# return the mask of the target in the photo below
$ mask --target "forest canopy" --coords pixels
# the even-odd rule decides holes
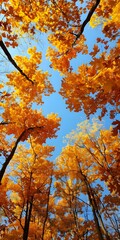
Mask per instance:
[[[0,0],[0,63],[1,67],[0,90],[0,214],[0,240],[61,240],[116,240],[120,239],[120,155],[120,138],[119,134],[120,128],[120,76],[119,72],[120,66],[120,20],[120,0],[84,0],[44,0]],[[78,123],[76,130],[67,135],[66,142],[57,158],[51,161],[51,157],[55,150],[55,146],[49,145],[47,140],[57,139],[59,131],[62,127],[62,118],[55,111],[45,115],[42,110],[45,96],[49,99],[56,91],[52,82],[55,72],[59,73],[61,80],[60,90],[56,93],[65,101],[65,106],[70,112],[72,118],[73,111],[78,113],[85,112],[86,121]],[[48,46],[44,55],[38,45],[42,35],[46,39]],[[107,116],[111,125],[106,129],[102,121]],[[49,66],[46,72],[42,67],[49,60]],[[21,45],[21,41],[24,51],[16,54]],[[94,40],[87,32],[88,28],[91,33],[94,33]],[[31,43],[26,51],[26,41]],[[97,120],[91,119],[97,115]],[[56,98],[53,103],[57,105]],[[83,57],[87,61],[82,61]]]

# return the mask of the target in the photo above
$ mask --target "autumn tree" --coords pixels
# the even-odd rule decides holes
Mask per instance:
[[[0,46],[9,60],[18,71],[18,72],[8,74],[9,81],[8,85],[14,89],[14,97],[21,98],[24,94],[23,102],[29,103],[33,100],[40,104],[41,100],[40,94],[48,92],[48,94],[53,92],[53,89],[50,83],[46,79],[49,75],[36,69],[41,61],[41,53],[37,53],[35,47],[27,51],[31,54],[31,58],[17,56],[14,60],[7,49],[8,46],[16,47],[19,43],[19,38],[26,34],[30,37],[34,36],[34,39],[37,35],[37,31],[40,32],[48,33],[48,40],[53,46],[53,48],[49,47],[46,56],[50,59],[52,67],[64,75],[60,92],[63,97],[67,99],[67,103],[70,110],[79,111],[83,109],[88,117],[96,112],[100,107],[101,111],[100,118],[104,116],[107,110],[106,108],[107,104],[111,104],[110,117],[113,118],[119,111],[119,45],[118,35],[119,23],[118,19],[119,5],[119,1],[114,2],[109,0],[107,6],[104,0],[97,0],[93,3],[89,1],[84,2],[72,1],[45,1],[39,2],[31,1],[27,5],[28,1],[19,1],[19,5],[16,1],[1,1],[1,13],[3,17],[1,24],[1,31]],[[94,27],[101,23],[102,27],[102,31],[105,37],[104,38],[98,38],[92,52],[89,52],[84,33],[84,29],[89,22]],[[71,59],[76,58],[78,53],[85,54],[90,54],[92,57],[92,62],[88,65],[83,65],[78,68],[78,73],[74,73],[70,64]],[[115,47],[110,50],[108,39],[115,41]],[[6,98],[7,94],[5,91],[1,92],[1,99]],[[104,50],[101,54],[99,43],[104,45]],[[112,122],[119,126],[119,120]],[[19,85],[19,81],[23,80],[24,84]],[[82,19],[85,13],[85,19],[83,22]],[[2,127],[5,121],[2,118]],[[116,76],[114,82],[113,80],[114,76]]]
[[[52,66],[56,71],[56,69],[63,75],[62,84],[61,88],[60,93],[66,101],[66,103],[70,111],[75,111],[77,112],[83,110],[88,117],[92,114],[96,113],[99,109],[99,119],[103,118],[107,112],[108,112],[111,119],[113,119],[113,125],[117,125],[114,130],[115,135],[119,129],[120,125],[119,119],[117,120],[119,112],[119,107],[120,89],[119,82],[120,52],[119,29],[120,26],[119,21],[119,13],[120,5],[119,1],[107,1],[107,5],[105,0],[101,1],[93,1],[96,3],[94,4],[90,1],[86,1],[86,6],[82,8],[78,5],[77,9],[78,9],[81,18],[83,15],[83,13],[87,13],[87,17],[82,24],[79,18],[77,25],[74,21],[74,28],[72,24],[69,34],[64,32],[64,37],[60,37],[61,45],[57,39],[59,39],[59,34],[55,37],[54,35],[49,37],[50,41],[57,49],[49,48],[46,56],[52,61]],[[90,25],[94,28],[100,25],[101,27],[101,36],[96,38],[92,51],[88,50],[84,33],[84,29],[86,25],[90,20]],[[79,66],[77,71],[75,73],[72,67],[70,60],[76,57],[78,53],[91,55],[91,61],[87,64],[83,64]],[[61,13],[67,15],[62,7]],[[76,9],[75,14],[78,13]],[[79,1],[83,3],[85,1]],[[94,10],[96,12],[93,14]],[[72,16],[74,17],[74,13]]]
[[[2,94],[2,100],[0,104],[2,109],[0,128],[1,128],[1,147],[2,157],[4,158],[4,162],[0,174],[0,181],[1,181],[7,166],[12,158],[20,141],[24,142],[28,137],[30,135],[34,136],[35,142],[44,143],[48,137],[54,137],[59,125],[59,119],[56,114],[50,114],[47,118],[42,115],[42,111],[32,109],[32,103],[42,104],[42,95],[43,93],[48,95],[53,92],[53,88],[50,83],[48,79],[48,73],[43,73],[39,70],[37,70],[37,65],[41,62],[40,58],[41,54],[36,52],[36,48],[28,50],[31,55],[29,62],[26,57],[18,57],[19,66],[21,65],[20,62],[24,65],[28,72],[28,76],[30,72],[30,76],[32,79],[36,78],[37,80],[34,85],[34,86],[28,81],[19,73],[13,72],[7,75],[8,79],[7,86],[14,86],[12,91],[8,94],[4,89],[4,85],[0,86],[3,90],[1,94]],[[13,136],[13,141],[5,140],[6,136]]]
[[[11,7],[7,1],[1,5],[1,12],[5,17],[2,23],[2,36],[0,39],[0,45],[6,56],[13,66],[15,70],[6,75],[5,80],[1,81],[0,88],[0,103],[1,111],[0,132],[1,168],[0,172],[1,192],[3,197],[1,201],[2,213],[2,222],[7,218],[7,222],[5,224],[4,232],[1,224],[1,229],[3,236],[1,234],[1,239],[16,239],[28,239],[29,231],[33,238],[44,238],[46,224],[48,216],[48,209],[52,180],[52,163],[51,163],[44,159],[49,156],[49,152],[53,150],[53,148],[43,146],[48,138],[56,137],[56,132],[59,128],[60,123],[60,119],[54,112],[45,117],[42,113],[42,109],[33,109],[33,104],[36,104],[40,106],[43,104],[43,95],[48,96],[55,91],[49,80],[49,73],[40,70],[39,66],[42,61],[42,53],[37,51],[36,47],[29,48],[27,53],[31,57],[16,56],[14,60],[7,48],[10,44],[13,47],[17,46],[17,35],[14,35],[12,31],[12,18],[10,24],[10,14],[13,18],[12,9],[12,5]],[[34,157],[31,156],[30,148],[26,149],[23,145],[28,145],[30,140],[32,138],[32,145],[39,145],[39,155],[33,151],[34,147],[32,149]],[[38,171],[38,177],[42,182],[38,182],[39,187],[35,186],[33,178],[32,167],[36,169],[36,174],[38,169],[40,170],[42,175]],[[39,195],[39,199],[36,199],[36,204],[35,208],[33,207],[34,201],[34,194]],[[31,218],[36,219],[32,225],[33,230],[30,229]],[[10,179],[10,175],[14,175],[13,184]],[[12,190],[14,196],[7,197]],[[47,167],[49,170],[50,176],[47,178]],[[40,222],[42,225],[36,227],[36,222]],[[35,229],[38,229],[38,236],[35,236]],[[21,143],[21,153],[18,153],[19,146]],[[32,216],[32,211],[36,212],[36,217]],[[41,200],[42,209],[38,207],[40,203],[39,200]],[[21,158],[17,159],[17,156],[22,153]],[[36,167],[34,165],[35,157],[37,162]],[[33,186],[37,188],[31,193]],[[7,41],[3,42],[3,38],[7,38]],[[8,165],[12,165],[11,169],[8,169]],[[41,160],[43,163],[44,167],[42,168]],[[10,6],[10,10],[7,9],[8,5]],[[7,174],[11,170],[12,174]],[[21,168],[20,163],[24,165]],[[29,167],[31,168],[29,173]]]
[[[28,238],[35,239],[106,239],[119,238],[120,234],[117,213],[118,213],[120,188],[119,183],[119,138],[117,134],[120,126],[120,122],[117,118],[119,111],[120,82],[119,75],[120,61],[119,20],[120,4],[118,0],[93,0],[79,1],[53,0],[49,1],[19,0],[2,0],[0,4],[0,12],[1,16],[0,25],[1,29],[0,38],[0,46],[1,52],[11,66],[9,73],[3,74],[0,80],[0,159],[1,167],[0,172],[1,204],[2,222],[7,218],[6,222],[0,226],[1,239],[13,239],[17,238],[27,240]],[[55,91],[50,81],[50,74],[41,70],[42,54],[35,45],[40,39],[41,33],[46,34],[49,44],[45,57],[50,61],[50,67],[62,74],[62,81],[60,93],[65,100],[69,110],[78,112],[83,110],[88,118],[97,112],[100,120],[108,113],[113,122],[115,129],[97,131],[96,123],[91,131],[78,129],[78,133],[69,138],[73,141],[62,152],[58,160],[54,177],[53,165],[48,159],[53,148],[45,145],[47,140],[55,137],[60,125],[60,119],[54,112],[45,117],[42,112],[43,96],[49,96]],[[93,45],[91,50],[87,44],[85,30],[91,27],[91,31],[95,31],[99,26],[101,30],[100,36],[96,36],[96,41]],[[24,42],[25,38],[30,40],[32,47],[18,56],[13,56],[11,49],[20,46],[20,41]],[[80,65],[75,73],[71,60],[76,59],[83,55],[90,57],[85,64]],[[55,185],[51,197],[51,183],[55,176]],[[107,185],[108,196],[104,191],[103,183]]]
[[[68,144],[62,151],[60,155],[57,160],[56,177],[56,181],[55,185],[56,189],[56,195],[59,200],[55,209],[60,208],[67,209],[68,213],[65,212],[65,218],[71,219],[71,214],[75,213],[74,221],[75,221],[71,228],[72,234],[71,236],[69,232],[69,236],[68,239],[114,239],[112,238],[119,239],[118,223],[119,221],[117,217],[119,209],[119,158],[119,139],[117,136],[113,136],[112,129],[108,130],[99,130],[99,125],[95,122],[93,126],[89,124],[84,122],[83,124],[79,124],[76,132],[72,132],[69,136]],[[61,221],[63,221],[63,230],[61,227],[61,232],[67,233],[65,229],[67,226],[63,220],[63,214],[61,209]],[[87,217],[87,221],[85,218],[85,208],[88,208]],[[60,219],[60,213],[56,210],[56,212]],[[114,213],[115,215],[115,219],[117,219],[116,225],[114,219]],[[104,189],[104,185],[106,186]],[[78,205],[80,208],[79,210]]]
[[[19,38],[25,34],[36,37],[38,32],[47,33],[48,41],[54,47],[49,47],[46,55],[51,62],[51,67],[59,71],[63,76],[62,85],[60,93],[66,100],[66,102],[70,110],[79,111],[83,109],[87,116],[88,117],[99,109],[102,110],[99,117],[102,118],[108,110],[108,104],[110,109],[109,113],[111,119],[115,119],[119,113],[119,65],[120,61],[119,52],[119,13],[120,5],[119,1],[113,1],[109,0],[107,3],[103,0],[89,1],[53,1],[55,0],[47,1],[28,1],[19,1],[19,4],[13,0],[7,1],[1,3],[1,13],[3,17],[3,21],[1,23],[1,36],[2,36],[0,45],[10,61],[15,65],[9,55],[9,54],[3,45],[17,47]],[[101,36],[96,38],[92,51],[89,51],[86,41],[86,37],[84,31],[89,22],[92,28],[97,28],[99,24],[101,27]],[[71,59],[76,58],[79,53],[81,54],[87,54],[92,57],[91,61],[87,64],[83,64],[78,67],[78,71],[76,73],[72,68]],[[19,65],[16,67],[26,79],[32,81],[31,76],[27,74],[26,69],[20,68],[18,69]],[[118,119],[112,123],[118,127],[114,132],[116,134],[120,124]]]
[[[27,240],[28,236],[33,239],[51,239],[49,235],[50,235],[48,228],[48,226],[46,230],[46,224],[48,225],[49,214],[52,204],[51,193],[53,170],[53,163],[48,161],[47,159],[51,154],[54,148],[49,146],[43,146],[39,144],[35,144],[31,137],[28,149],[20,145],[14,156],[10,165],[10,170],[11,172],[9,180],[7,184],[7,188],[9,189],[9,196],[7,197],[8,201],[7,206],[9,206],[9,218],[6,212],[6,205],[4,201],[1,203],[4,214],[8,221],[3,239],[10,239],[12,238],[17,239],[17,238]],[[11,208],[9,205],[11,204]]]

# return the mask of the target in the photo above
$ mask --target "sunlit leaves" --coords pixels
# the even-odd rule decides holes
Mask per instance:
[[[120,5],[118,1],[105,0],[97,1],[53,1],[27,1],[4,0],[0,2],[1,23],[0,21],[1,33],[0,40],[8,47],[16,48],[21,42],[24,46],[24,39],[29,38],[33,44],[24,55],[14,57],[15,61],[25,74],[16,71],[9,72],[0,83],[1,116],[0,127],[0,149],[2,185],[0,202],[2,207],[2,222],[6,217],[4,236],[0,239],[24,239],[25,230],[29,230],[26,238],[35,239],[63,239],[67,240],[76,239],[118,239],[119,235],[117,212],[118,214],[120,188],[119,183],[120,179],[119,174],[120,170],[119,161],[119,138],[117,134],[120,124],[115,118],[119,111],[120,79],[119,75],[120,63],[120,43],[118,39]],[[43,39],[41,33],[46,33],[49,44],[46,57],[50,62],[50,67],[59,72],[63,77],[60,92],[70,110],[78,112],[83,110],[88,118],[99,110],[99,117],[100,121],[108,112],[116,128],[107,130],[100,130],[100,125],[95,122],[91,125],[87,121],[78,125],[78,129],[69,135],[67,145],[62,151],[55,165],[47,159],[51,157],[54,147],[45,145],[47,139],[55,138],[60,125],[60,118],[54,113],[44,116],[39,108],[43,103],[43,95],[48,96],[53,93],[54,89],[49,79],[51,76],[48,71],[44,72],[41,70],[42,54],[35,46]],[[90,26],[100,28],[101,32],[93,44],[91,35],[91,46],[87,45],[86,33],[84,29],[89,22],[93,8]],[[87,64],[81,64],[81,59],[77,61],[77,57],[86,54]],[[78,66],[78,70],[74,72],[73,59]],[[31,80],[27,82],[24,74]],[[54,185],[51,184],[54,178]]]
[[[71,134],[67,136],[69,140],[72,145],[68,145],[63,151],[59,160],[60,168],[64,168],[62,167],[63,165],[65,169],[65,164],[69,170],[69,174],[75,176],[75,178],[80,177],[80,176],[77,172],[77,176],[75,171],[78,171],[79,167],[81,167],[81,169],[87,176],[89,180],[90,181],[94,179],[95,180],[98,178],[105,181],[108,186],[110,191],[119,194],[119,186],[118,188],[119,176],[118,172],[119,166],[119,147],[120,141],[118,136],[113,136],[112,131],[112,129],[108,130],[100,130],[100,126],[97,122],[93,124],[93,126],[86,122],[86,124],[82,125],[83,124],[78,125],[78,128],[76,132],[71,132]],[[67,172],[66,168],[65,171]],[[72,157],[72,162],[71,160]]]
[[[14,93],[13,94],[14,98],[19,98],[22,104],[30,104],[31,102],[35,102],[38,104],[42,104],[42,94],[49,95],[53,92],[54,92],[54,90],[49,80],[48,79],[49,75],[48,72],[42,72],[42,70],[38,70],[38,65],[41,63],[42,59],[41,61],[42,56],[40,52],[36,52],[36,48],[35,47],[27,50],[30,55],[30,57],[29,61],[27,57],[21,57],[19,56],[15,57],[15,59],[20,67],[21,67],[26,74],[32,80],[34,84],[29,83],[31,82],[25,81],[25,79],[20,73],[16,72],[16,71],[9,74],[7,74],[8,80],[9,80],[7,84],[14,87],[13,89]]]
[[[57,209],[62,208],[62,212],[67,212],[66,211],[66,208],[68,213],[65,217],[66,221],[70,218],[72,223],[71,230],[71,234],[73,227],[75,236],[82,236],[88,232],[93,239],[97,239],[100,233],[98,229],[98,222],[103,230],[104,228],[104,234],[111,237],[116,236],[117,232],[116,229],[118,228],[114,225],[113,214],[114,211],[115,217],[119,210],[118,204],[119,194],[119,146],[120,142],[118,137],[112,135],[112,129],[106,130],[100,129],[100,124],[96,122],[92,125],[87,121],[78,125],[77,131],[72,131],[70,135],[67,136],[68,141],[68,145],[64,147],[60,155],[57,160],[55,176],[56,176],[55,188],[56,188],[55,196],[61,199],[57,202],[56,213],[61,225],[61,216]],[[63,230],[67,236],[67,227],[65,230],[65,226],[60,225],[61,234]],[[93,220],[91,215],[90,213],[91,211],[93,215]],[[109,194],[104,196],[105,192]],[[83,218],[78,218],[82,215]],[[72,216],[75,216],[73,221]],[[102,184],[104,180],[105,185]],[[81,229],[80,233],[78,229]],[[108,221],[103,221],[106,219]],[[110,223],[113,222],[113,225]],[[62,217],[64,216],[62,213]]]
[[[62,87],[59,93],[65,98],[67,103],[70,110],[80,111],[83,108],[88,118],[90,114],[94,114],[100,108],[101,112],[100,118],[104,116],[107,110],[106,108],[108,103],[112,106],[112,110],[110,113],[114,112],[114,114],[119,113],[118,104],[119,106],[119,63],[120,65],[119,56],[119,40],[117,46],[111,50],[109,55],[102,53],[99,58],[93,56],[93,59],[89,65],[81,65],[78,69],[78,73],[73,72],[71,73],[67,73],[64,78],[62,83]],[[90,55],[95,55],[98,50],[97,45],[95,50]],[[111,119],[113,114],[110,114]]]

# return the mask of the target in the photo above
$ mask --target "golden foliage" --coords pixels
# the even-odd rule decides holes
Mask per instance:
[[[6,222],[0,226],[0,240],[21,239],[40,239],[44,240],[59,239],[71,240],[80,239],[118,239],[120,235],[118,213],[119,209],[120,181],[119,173],[120,169],[119,159],[120,151],[120,140],[118,134],[120,123],[115,117],[119,114],[120,80],[120,47],[119,32],[120,24],[119,19],[120,5],[119,0],[78,1],[54,0],[49,1],[43,0],[39,1],[29,0],[0,0],[0,6],[1,21],[0,46],[8,59],[18,71],[12,71],[0,77],[0,109],[1,113],[0,132],[0,154],[1,164],[0,177],[2,181],[0,187],[1,222]],[[45,117],[39,108],[43,103],[43,95],[48,96],[55,91],[50,81],[51,76],[48,71],[41,71],[41,66],[43,58],[42,53],[34,46],[29,48],[25,56],[15,56],[13,60],[7,47],[16,48],[26,37],[33,40],[33,45],[40,40],[40,33],[46,33],[49,44],[45,57],[50,61],[50,67],[59,72],[63,76],[60,92],[61,96],[66,99],[66,103],[70,111],[79,111],[83,110],[88,118],[100,109],[99,119],[103,118],[107,112],[113,121],[114,129],[105,130],[95,121],[92,125],[87,121],[78,125],[77,130],[70,133],[67,137],[67,145],[62,151],[54,165],[49,159],[55,147],[46,145],[47,139],[55,138],[60,125],[60,118],[57,114],[52,113]],[[92,28],[101,28],[101,37],[98,36],[90,50],[84,29],[89,22]],[[86,64],[78,64],[80,54],[88,56],[92,59]],[[76,73],[73,69],[72,59],[77,61],[78,68]],[[37,105],[39,107],[34,110],[33,105]]]

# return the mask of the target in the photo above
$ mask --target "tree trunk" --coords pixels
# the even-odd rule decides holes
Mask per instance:
[[[104,240],[104,239],[100,226],[96,212],[93,201],[89,187],[89,185],[86,179],[85,178],[85,183],[87,188],[87,192],[89,200],[92,210],[95,223],[97,232],[98,234],[99,240]]]
[[[104,240],[104,239],[101,229],[98,218],[96,212],[96,210],[94,204],[94,199],[92,195],[92,191],[90,190],[92,190],[90,185],[87,179],[87,178],[83,173],[81,169],[81,167],[78,161],[79,170],[81,175],[82,175],[83,179],[83,181],[86,187],[89,200],[92,210],[95,223],[96,227],[96,228],[98,235],[99,240]]]
[[[105,234],[106,238],[106,240],[110,240],[109,234],[108,233],[105,227],[101,216],[99,212],[99,209],[98,209],[95,197],[94,193],[89,183],[89,188],[91,193],[94,205],[95,210],[97,214],[97,216],[99,220],[100,224],[104,234]]]
[[[33,197],[32,195],[30,203],[29,201],[27,201],[26,212],[25,220],[24,229],[23,236],[23,240],[27,240],[28,238],[29,229],[31,216],[33,203]]]

